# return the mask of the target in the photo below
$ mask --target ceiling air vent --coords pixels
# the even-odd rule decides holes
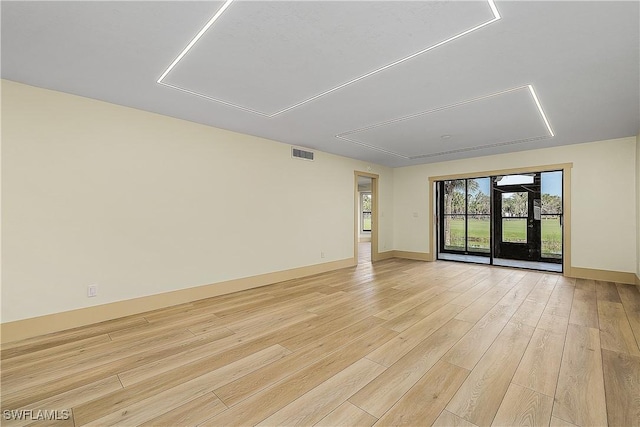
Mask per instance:
[[[292,157],[294,158],[298,158],[300,159],[313,161],[314,159],[314,154],[313,152],[304,150],[297,148],[292,147]]]

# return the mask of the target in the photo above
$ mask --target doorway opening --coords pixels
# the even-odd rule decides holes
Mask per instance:
[[[367,262],[371,262],[371,227],[372,207],[371,178],[365,177],[358,177],[359,209],[359,235],[358,242],[359,256],[358,263]]]
[[[376,260],[377,254],[377,187],[378,175],[355,171],[355,229],[354,258],[357,264],[370,263]]]
[[[470,262],[557,272],[563,272],[564,249],[563,232],[563,170],[548,171],[437,181],[438,259]]]

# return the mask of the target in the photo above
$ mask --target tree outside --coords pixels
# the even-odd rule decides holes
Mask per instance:
[[[489,242],[488,225],[490,209],[490,197],[488,193],[489,183],[489,178],[481,178],[477,179],[444,181],[445,214],[444,219],[444,246],[448,249],[464,250],[466,245],[482,251],[489,251]],[[465,214],[469,215],[468,237],[465,233]],[[476,222],[487,222],[487,227],[477,227]]]
[[[362,193],[361,199],[362,203],[362,231],[371,231],[371,219],[372,201],[372,197],[371,193]]]
[[[456,238],[455,244],[452,240],[452,231],[453,221],[459,221],[460,217],[452,215],[464,215],[465,211],[464,192],[465,194],[465,180],[456,180],[452,181],[444,181],[444,188],[444,244],[445,248],[464,248],[464,243],[459,242],[459,238]]]

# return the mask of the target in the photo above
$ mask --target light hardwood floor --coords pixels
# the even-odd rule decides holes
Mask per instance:
[[[429,263],[394,259],[290,281],[9,344],[2,346],[2,410],[70,410],[71,418],[57,421],[57,425],[167,425],[258,425],[385,426],[389,425],[438,426],[532,425],[625,426],[640,425],[640,292],[636,286],[567,278],[555,274],[446,262]],[[5,419],[9,413],[3,411],[3,426],[29,425],[33,420]]]

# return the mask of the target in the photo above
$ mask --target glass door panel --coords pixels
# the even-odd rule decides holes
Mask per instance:
[[[527,228],[529,216],[529,205],[528,207],[529,196],[528,192],[513,192],[509,193],[501,193],[502,232],[502,241],[512,243],[521,243],[525,244],[528,242],[527,233]]]
[[[563,179],[561,171],[541,172],[541,256],[545,261],[554,262],[561,262],[563,250],[563,235],[562,231],[563,215],[563,206],[562,191]]]
[[[503,176],[495,177],[494,194],[494,257],[499,258],[530,261],[540,261],[540,174],[526,175]]]
[[[527,218],[502,218],[502,242],[527,244],[527,238]]]
[[[542,247],[541,249],[543,258],[547,258],[561,260],[562,258],[562,225],[560,220],[561,216],[542,215],[541,225],[542,243]]]
[[[465,251],[466,229],[465,223],[466,207],[465,197],[466,187],[466,180],[453,180],[451,181],[444,181],[442,186],[443,190],[443,246],[445,250],[460,251]]]
[[[445,221],[445,235],[444,248],[448,250],[461,251],[465,251],[465,238],[466,234],[465,229],[465,219],[464,215],[445,215],[444,219]]]
[[[491,208],[490,185],[490,178],[477,178],[467,180],[467,250],[470,252],[490,253],[490,220]]]

